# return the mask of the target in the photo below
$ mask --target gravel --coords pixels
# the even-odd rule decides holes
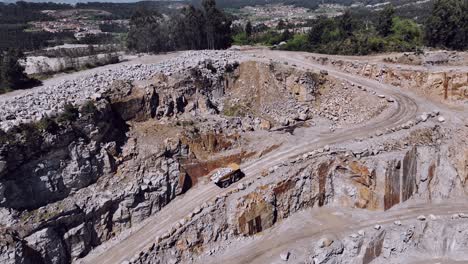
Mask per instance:
[[[216,75],[216,72],[211,72],[206,65],[211,64],[216,68],[220,67],[241,59],[241,54],[233,51],[217,51],[203,50],[201,51],[188,51],[175,58],[160,63],[152,64],[144,64],[122,65],[117,68],[97,71],[75,79],[62,81],[55,85],[47,86],[41,88],[25,92],[19,95],[13,96],[0,96],[0,128],[6,131],[16,125],[37,121],[46,116],[54,116],[61,112],[65,103],[70,103],[75,105],[79,105],[89,100],[99,98],[101,94],[109,90],[113,82],[118,80],[131,81],[141,81],[151,79],[154,75],[162,73],[169,76],[192,68],[199,67],[203,74],[210,75]]]

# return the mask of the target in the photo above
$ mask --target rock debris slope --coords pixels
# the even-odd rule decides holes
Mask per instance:
[[[215,67],[227,64],[229,60],[239,60],[238,55],[232,52],[202,51],[204,52],[186,52],[174,59],[167,60],[161,63],[155,64],[142,64],[126,65],[106,71],[102,71],[73,80],[67,80],[49,87],[45,87],[40,90],[32,92],[28,92],[6,99],[0,98],[0,128],[7,130],[15,125],[22,123],[40,120],[43,116],[54,116],[61,112],[65,103],[80,104],[87,100],[96,99],[106,92],[114,81],[121,80],[129,82],[147,80],[157,74],[171,75],[185,70],[189,68],[193,68],[210,61],[214,58]],[[213,77],[217,74],[208,70],[206,73]]]

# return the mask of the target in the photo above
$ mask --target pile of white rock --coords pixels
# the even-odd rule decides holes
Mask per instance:
[[[238,52],[232,51],[220,51],[202,50],[200,51],[191,51],[185,52],[174,58],[155,64],[144,64],[122,65],[110,69],[102,70],[98,70],[94,73],[71,80],[65,80],[55,85],[41,87],[33,90],[23,92],[15,96],[0,96],[0,129],[7,130],[18,124],[31,122],[39,120],[45,116],[54,116],[60,113],[66,103],[70,103],[75,105],[79,105],[86,101],[100,97],[101,94],[109,90],[113,82],[119,80],[130,81],[139,81],[151,79],[154,75],[159,74],[171,75],[182,72],[189,69],[198,68],[205,77],[210,78],[217,78],[221,74],[228,64],[234,63],[242,57]]]
[[[215,182],[219,182],[222,178],[223,177],[228,174],[232,172],[233,170],[231,168],[227,167],[228,168],[221,168],[216,171],[216,173],[215,171],[211,177],[211,180]]]

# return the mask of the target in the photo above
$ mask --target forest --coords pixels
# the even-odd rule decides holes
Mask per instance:
[[[197,49],[224,49],[230,47],[232,41],[231,34],[231,19],[223,12],[217,8],[215,0],[203,0],[201,9],[192,6],[184,7],[180,11],[168,16],[162,16],[158,11],[150,11],[143,9],[138,10],[130,19],[130,29],[126,42],[129,50],[140,52],[161,52],[178,50]]]
[[[278,48],[288,50],[296,50],[332,54],[357,55],[364,55],[381,52],[391,52],[420,51],[424,46],[458,50],[466,50],[468,46],[468,1],[462,0],[436,0],[430,8],[426,18],[421,25],[412,19],[401,17],[392,5],[388,5],[382,10],[378,12],[367,12],[365,16],[360,10],[349,9],[341,16],[333,18],[320,17],[309,21],[305,26],[310,28],[307,33],[293,34],[293,27],[282,21],[275,30],[259,26],[250,29],[251,25],[246,25],[244,29],[235,29],[236,34],[233,36],[235,44],[257,44],[276,45],[283,43]]]

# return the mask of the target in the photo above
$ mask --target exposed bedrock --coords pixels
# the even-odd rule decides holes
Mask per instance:
[[[0,183],[3,191],[1,208],[3,236],[1,240],[1,256],[8,256],[4,263],[68,263],[87,254],[91,249],[158,211],[171,200],[175,198],[179,179],[180,166],[177,160],[182,148],[180,144],[169,146],[162,145],[150,153],[138,154],[138,142],[133,138],[126,138],[127,129],[120,118],[106,101],[98,101],[96,116],[102,115],[106,125],[102,135],[93,122],[84,122],[83,117],[66,125],[67,138],[60,134],[56,135],[46,132],[38,134],[37,145],[30,145],[19,142],[12,145],[6,145],[9,151],[4,154],[7,172]],[[27,157],[28,162],[24,165],[19,164],[22,160],[12,159],[10,155],[16,153],[20,157]],[[91,130],[87,135],[85,129]],[[80,126],[81,121],[86,125]],[[116,137],[112,136],[116,132]]]
[[[279,221],[302,209],[323,206],[344,206],[377,210],[386,210],[399,203],[412,199],[435,200],[464,195],[465,183],[461,179],[467,176],[467,161],[464,147],[444,144],[436,144],[428,146],[415,146],[406,150],[359,158],[344,154],[331,155],[321,154],[276,167],[269,175],[275,174],[277,177],[258,178],[265,184],[252,186],[253,180],[245,182],[226,195],[221,196],[197,209],[181,222],[174,225],[171,231],[155,240],[153,246],[132,259],[133,263],[183,263],[192,261],[202,254],[214,253],[223,241],[256,234],[269,228]],[[376,249],[362,250],[361,258],[371,259],[381,256],[380,252],[389,251],[388,243],[398,244],[398,241],[388,242],[384,234],[376,234],[375,241],[367,242]],[[324,261],[334,259],[333,255],[343,256],[343,262],[350,253],[341,243],[333,252],[316,253],[323,261],[317,263],[336,263]],[[204,253],[203,249],[211,249]]]
[[[70,263],[85,256],[95,247],[130,229],[161,209],[211,170],[253,155],[263,156],[264,151],[259,148],[245,150],[238,144],[247,131],[253,142],[259,137],[277,136],[282,132],[267,134],[273,127],[281,129],[319,117],[335,122],[344,119],[351,124],[363,122],[379,114],[389,102],[343,83],[338,90],[335,81],[324,76],[287,68],[275,63],[230,63],[224,60],[203,60],[191,65],[187,70],[153,73],[151,78],[137,78],[135,82],[117,81],[96,95],[94,103],[85,103],[76,110],[69,110],[40,122],[13,128],[0,136],[0,262],[5,263]],[[458,144],[448,144],[442,135],[452,134],[464,139],[466,135],[444,130],[439,126],[429,127],[429,121],[421,144],[396,144],[392,147],[379,146],[379,151],[347,149],[348,145],[324,148],[269,168],[255,178],[247,178],[231,191],[197,208],[165,234],[155,239],[153,245],[133,258],[135,263],[170,263],[187,262],[217,247],[221,241],[252,236],[271,227],[301,209],[331,205],[379,210],[386,210],[411,199],[436,200],[464,194],[468,170],[468,152],[464,140],[455,140]],[[260,146],[267,154],[283,142],[273,142],[278,145]],[[379,239],[370,254],[378,258]],[[364,118],[353,111],[359,107],[368,114]],[[326,111],[339,104],[341,111]],[[339,254],[344,250],[340,245],[332,254]],[[322,85],[333,81],[332,88]],[[369,99],[355,102],[354,98]]]
[[[144,84],[116,81],[108,91],[97,97],[95,101],[86,102],[77,109],[68,109],[57,116],[26,125],[22,125],[0,134],[0,214],[1,218],[0,257],[3,263],[69,263],[88,254],[90,250],[157,212],[182,192],[179,183],[184,176],[179,160],[187,157],[190,149],[174,133],[171,138],[151,141],[150,145],[138,135],[139,122],[174,118],[185,112],[217,113],[216,106],[213,102],[223,94],[222,76],[232,64],[226,63],[220,64],[204,61],[185,71],[168,75],[156,75]]]
[[[468,98],[468,73],[461,71],[446,71],[432,72],[427,70],[395,67],[382,65],[381,64],[342,60],[338,59],[332,59],[324,57],[315,57],[313,56],[309,58],[325,65],[331,65],[339,69],[349,73],[358,74],[366,77],[375,79],[392,85],[409,89],[414,89],[427,96],[440,100],[458,101],[462,102]]]
[[[118,116],[114,114],[107,102],[100,102],[94,106],[93,112],[82,111],[79,119],[75,121],[67,121],[59,125],[52,123],[48,124],[46,120],[40,123],[32,125],[25,125],[18,127],[16,131],[10,131],[8,135],[3,135],[2,139],[6,142],[0,145],[0,161],[3,165],[0,174],[0,206],[15,209],[33,209],[64,198],[71,193],[96,182],[99,177],[106,174],[112,173],[115,168],[110,148],[120,148],[117,142],[121,142],[125,137],[126,128]]]
[[[328,244],[324,245],[310,240],[310,251],[306,257],[298,257],[305,263],[323,264],[330,263],[362,263],[366,264],[371,263],[379,264],[388,263],[394,264],[403,263],[413,263],[410,261],[419,261],[416,263],[433,263],[429,260],[446,259],[455,259],[464,261],[462,263],[467,261],[465,251],[468,244],[467,223],[466,219],[452,217],[438,218],[434,217],[426,219],[425,216],[420,216],[419,219],[407,220],[407,221],[392,223],[376,228],[366,228],[359,231],[359,234],[347,234],[344,238],[332,240]]]

